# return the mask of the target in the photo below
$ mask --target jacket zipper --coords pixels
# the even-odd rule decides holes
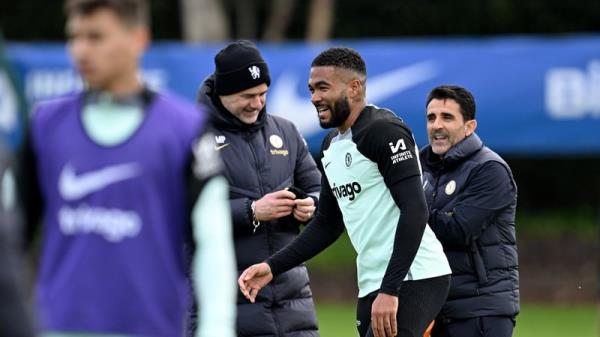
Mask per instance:
[[[260,166],[258,158],[255,147],[252,143],[252,135],[247,133],[247,141],[254,159],[255,165],[255,171],[258,179],[260,196],[262,197],[265,193],[263,186],[263,182],[262,177],[260,173]],[[273,254],[273,250],[272,245],[270,238],[271,230],[269,223],[269,221],[264,221],[261,223],[265,228],[267,234],[269,253],[271,255]]]
[[[430,210],[433,209],[433,208],[435,204],[435,200],[438,193],[439,181],[442,174],[444,164],[442,162],[442,167],[436,172],[437,174],[437,176],[435,176],[435,183],[434,188],[432,194],[432,199],[430,205],[431,205]],[[433,170],[431,173],[432,177],[433,175]]]
[[[260,167],[257,154],[255,149],[251,141],[251,134],[248,134],[247,140],[252,153],[253,157],[255,161],[256,172],[259,184],[259,189],[261,197],[265,194],[263,187],[263,183],[262,178],[260,172]],[[269,255],[273,255],[274,252],[272,240],[272,229],[270,221],[262,221],[266,234]],[[278,335],[279,336],[283,336],[279,319],[277,315],[271,307],[271,310]],[[272,302],[276,304],[277,300],[275,295],[276,289],[275,284],[270,284],[273,289],[272,294]],[[257,135],[260,137],[260,134]]]
[[[439,176],[435,178],[435,183],[434,188],[432,194],[431,202],[430,205],[431,205],[430,210],[433,209],[434,205],[435,205],[435,201],[437,194],[439,183]]]

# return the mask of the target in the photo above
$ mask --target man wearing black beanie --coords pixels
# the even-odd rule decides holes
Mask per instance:
[[[298,235],[300,225],[308,223],[315,211],[320,190],[321,176],[303,138],[291,121],[266,113],[266,95],[271,81],[268,67],[255,45],[249,41],[242,40],[231,43],[215,55],[215,72],[204,81],[197,100],[210,111],[215,132],[215,150],[221,154],[230,188],[230,203],[234,228],[234,239],[238,270],[242,271],[251,265],[262,261],[288,244]],[[238,292],[237,313],[237,336],[310,337],[319,336],[315,312],[306,266],[299,266],[274,279],[268,290],[258,296],[255,303],[251,303]]]
[[[230,44],[219,52],[215,58],[215,93],[221,96],[233,94],[264,83],[268,86],[270,85],[270,77],[268,68],[259,51],[250,41],[240,40]]]

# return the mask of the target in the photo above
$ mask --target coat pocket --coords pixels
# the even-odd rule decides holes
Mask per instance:
[[[479,248],[476,243],[477,242],[472,242],[470,246],[470,254],[472,262],[473,267],[475,272],[480,286],[486,284],[488,280],[486,268],[479,250]]]

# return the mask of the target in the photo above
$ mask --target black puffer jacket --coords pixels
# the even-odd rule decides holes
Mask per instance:
[[[519,311],[518,258],[515,231],[515,217],[517,197],[517,188],[510,169],[504,160],[494,152],[484,146],[477,134],[473,134],[451,148],[442,159],[431,151],[430,145],[420,151],[424,175],[424,188],[430,212],[429,224],[443,245],[453,273],[448,299],[440,314],[440,318],[451,319],[468,318],[480,316],[515,316]]]
[[[293,240],[299,232],[300,223],[292,216],[273,221],[263,221],[254,233],[251,221],[250,203],[268,193],[284,189],[289,186],[295,186],[313,196],[318,196],[321,177],[302,137],[290,121],[266,113],[266,109],[260,112],[258,119],[253,125],[246,125],[225,109],[218,98],[212,97],[214,78],[208,78],[200,90],[198,100],[211,111],[216,138],[216,146],[220,151],[225,168],[225,174],[230,185],[230,202],[233,216],[235,248],[239,274],[250,265],[263,261]],[[270,284],[259,292],[253,305],[238,292],[237,330],[240,337],[245,336],[311,337],[318,336],[316,316],[306,266],[299,266],[273,279]]]

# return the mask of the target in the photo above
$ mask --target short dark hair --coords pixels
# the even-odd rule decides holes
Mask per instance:
[[[342,47],[333,47],[321,52],[313,61],[310,67],[325,66],[332,66],[354,71],[361,75],[366,76],[366,66],[364,61],[358,52],[350,48]]]
[[[427,107],[431,100],[436,99],[444,100],[451,99],[457,102],[460,108],[464,121],[467,121],[475,119],[476,109],[476,105],[474,97],[469,91],[462,87],[454,85],[441,85],[431,90],[427,97],[426,106]]]
[[[148,2],[145,0],[66,0],[64,7],[64,11],[67,16],[80,15],[89,15],[100,9],[108,9],[112,11],[126,24],[130,26],[141,25],[148,27],[150,26],[150,18]]]

